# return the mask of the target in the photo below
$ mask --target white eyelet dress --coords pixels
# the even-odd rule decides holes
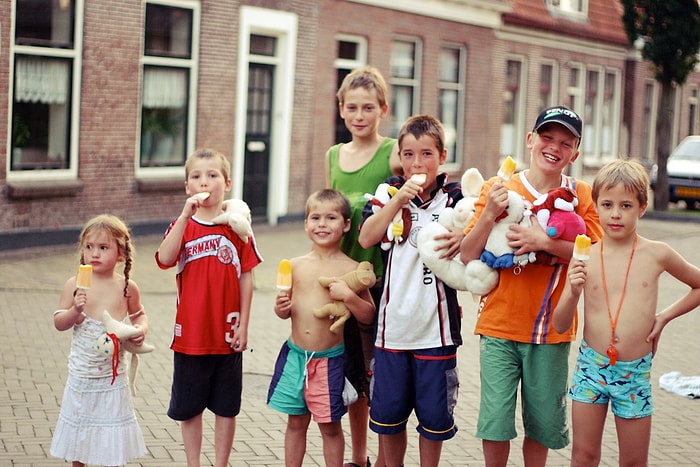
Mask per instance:
[[[136,418],[129,389],[123,350],[121,349],[117,375],[113,382],[111,357],[99,352],[96,348],[96,343],[105,330],[103,322],[86,317],[82,323],[74,326],[68,365],[69,370],[61,407],[50,450],[51,455],[69,461],[77,461],[87,464],[107,466],[124,465],[133,459],[145,455],[147,451],[141,429]]]

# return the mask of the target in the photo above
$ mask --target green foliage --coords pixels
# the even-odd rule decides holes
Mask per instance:
[[[643,59],[651,62],[656,80],[664,86],[672,83],[683,84],[697,62],[697,55],[700,48],[700,8],[697,0],[621,0],[624,10],[622,19],[630,43],[634,45],[639,38],[644,42],[641,51]]]
[[[144,109],[142,125],[143,125],[143,131],[150,133],[156,137],[169,136],[174,136],[178,131],[182,121],[181,112],[176,112],[171,109],[163,108],[154,108],[152,109]]]
[[[20,115],[15,115],[13,119],[13,146],[19,148],[24,146],[29,140],[31,135],[29,126]]]

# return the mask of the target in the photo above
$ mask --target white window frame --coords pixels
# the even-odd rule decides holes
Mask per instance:
[[[147,3],[192,10],[191,55],[190,59],[146,55],[143,46],[141,52],[140,75],[140,85],[143,86],[144,68],[149,65],[161,66],[189,70],[188,105],[186,136],[187,144],[185,154],[189,154],[195,149],[197,124],[197,99],[199,59],[199,44],[201,13],[201,5],[200,1],[180,0],[148,0],[143,3],[144,21],[142,40],[145,40],[145,13]],[[158,167],[142,167],[140,163],[141,139],[142,93],[138,109],[138,123],[136,127],[135,172],[136,178],[169,178],[178,177],[184,179],[184,161],[182,166]]]
[[[660,91],[660,85],[654,79],[646,79],[643,86],[644,92],[643,97],[644,101],[649,100],[648,128],[643,128],[643,130],[646,140],[641,149],[644,150],[644,144],[646,145],[646,154],[641,154],[642,159],[649,162],[656,162],[656,124],[657,120]],[[651,95],[647,92],[651,88]],[[644,113],[644,106],[641,111]],[[644,119],[641,124],[645,124]]]
[[[367,64],[368,56],[368,42],[366,37],[344,34],[338,34],[334,36],[336,43],[341,42],[349,42],[357,44],[357,55],[354,60],[348,59],[344,59],[336,57],[334,61],[334,69],[344,69],[353,70]]]
[[[584,82],[583,87],[587,93],[590,87],[589,72],[593,71],[597,73],[597,93],[595,97],[595,110],[591,116],[587,115],[587,109],[580,114],[577,109],[573,109],[582,116],[584,125],[579,159],[588,167],[598,167],[607,162],[618,157],[619,134],[616,130],[619,126],[621,107],[621,73],[619,69],[596,66],[581,67],[580,70]],[[611,102],[612,107],[611,113],[609,150],[604,149],[604,133],[603,118],[605,105],[606,78],[610,74],[614,75],[615,82]],[[570,92],[579,95],[579,90],[569,87]],[[587,102],[581,97],[582,104],[587,107]]]
[[[12,1],[10,40],[9,79],[10,87],[9,91],[6,154],[6,174],[8,182],[51,180],[78,180],[78,168],[81,90],[83,35],[84,4],[82,0],[75,0],[75,7],[73,48],[69,49],[20,45],[15,44],[16,0]],[[17,54],[51,58],[67,58],[72,60],[71,104],[69,135],[70,133],[70,143],[68,157],[68,169],[61,169],[11,170],[12,132],[12,127],[15,73],[14,66],[15,58]]]
[[[264,59],[275,66],[275,78],[273,94],[273,115],[271,125],[270,176],[267,216],[269,225],[276,225],[279,218],[288,214],[289,171],[291,155],[291,138],[297,45],[298,18],[296,14],[281,11],[249,6],[241,6],[239,17],[239,33],[235,122],[233,146],[232,183],[231,197],[241,199],[243,191],[243,172],[244,166],[249,63],[262,63]],[[277,51],[274,57],[251,56],[249,46],[251,33],[277,37]]]
[[[422,76],[421,77],[422,63],[422,41],[416,37],[404,36],[395,36],[391,41],[392,49],[394,43],[399,42],[412,43],[414,46],[413,68],[414,74],[413,78],[405,78],[393,76],[393,68],[390,80],[390,99],[393,99],[395,86],[407,87],[412,89],[412,106],[408,116],[418,113],[421,106],[420,100]],[[404,121],[398,121],[392,107],[390,104],[391,136],[395,137]]]
[[[544,59],[539,62],[538,77],[538,86],[542,86],[542,66],[547,65],[551,67],[552,71],[549,98],[548,102],[544,103],[545,107],[538,109],[540,111],[558,104],[559,86],[559,68],[557,60]]]
[[[546,5],[549,10],[563,15],[575,17],[584,19],[588,17],[588,0],[546,0]],[[575,4],[580,3],[580,7]]]
[[[615,80],[613,94],[611,102],[612,107],[612,120],[610,123],[611,134],[610,149],[609,153],[604,152],[601,146],[601,157],[606,160],[618,158],[619,152],[619,141],[620,135],[618,130],[621,117],[623,96],[622,95],[622,74],[621,70],[614,68],[606,68],[603,70],[602,83],[602,99],[600,107],[601,111],[601,119],[605,101],[605,81],[610,74],[614,75]],[[604,128],[601,120],[601,133]],[[601,144],[603,141],[601,137]]]
[[[694,85],[690,85],[689,92],[687,101],[688,109],[688,127],[687,127],[689,136],[690,135],[699,133],[698,126],[698,119],[700,111],[700,100],[698,92],[698,87]]]
[[[457,103],[455,129],[455,154],[447,154],[447,161],[443,169],[449,172],[459,169],[464,158],[463,150],[465,146],[464,138],[465,106],[466,99],[465,95],[466,83],[466,75],[467,51],[466,47],[460,44],[453,44],[445,43],[440,46],[440,50],[445,49],[450,49],[458,51],[458,78],[457,82],[450,82],[438,81],[438,94],[441,95],[442,91],[457,91]],[[461,156],[459,159],[458,154]]]
[[[526,133],[530,131],[525,120],[525,108],[528,85],[528,61],[526,56],[518,55],[510,55],[505,58],[503,72],[505,77],[507,73],[508,62],[517,62],[521,64],[518,86],[519,90],[513,120],[512,128],[510,132],[505,132],[504,129],[505,122],[501,122],[499,150],[500,156],[499,164],[505,157],[509,155],[519,163],[525,163],[525,147]],[[504,80],[504,85],[508,85]]]

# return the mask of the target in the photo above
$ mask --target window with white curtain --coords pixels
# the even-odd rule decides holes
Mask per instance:
[[[698,122],[698,90],[696,87],[692,87],[690,91],[690,95],[688,99],[688,126],[687,135],[693,135],[697,134]]]
[[[393,41],[391,55],[391,75],[390,112],[392,116],[391,136],[395,137],[404,121],[409,117],[417,112],[420,107],[419,98],[420,70],[420,59],[421,49],[419,41],[411,39],[398,39]]]
[[[587,17],[588,13],[588,0],[546,0],[546,5],[550,12],[565,15]]]
[[[505,88],[502,95],[504,112],[500,135],[500,156],[503,158],[510,155],[517,160],[522,160],[522,149],[525,138],[522,129],[525,126],[523,122],[523,101],[524,95],[523,91],[526,85],[525,81],[526,74],[524,69],[525,65],[524,61],[520,58],[513,57],[506,61],[506,67]]]
[[[193,38],[194,10],[164,3],[147,3],[146,8],[142,95],[140,156],[140,167],[170,167],[183,165],[188,151],[189,117],[191,90],[191,78],[193,63]]]
[[[445,146],[447,150],[447,156],[446,163],[453,164],[462,159],[460,152],[458,159],[457,150],[464,147],[462,139],[463,118],[464,110],[465,69],[466,53],[464,48],[460,46],[444,46],[440,48],[439,65],[439,118],[445,130]]]
[[[557,70],[553,61],[540,64],[540,83],[538,97],[538,112],[540,112],[546,108],[556,105],[555,97],[557,94]]]
[[[658,97],[658,87],[653,81],[647,80],[644,87],[643,104],[643,133],[642,146],[640,152],[641,156],[644,161],[650,162],[656,159],[654,150],[655,140],[654,140],[656,121],[656,107],[655,103]]]
[[[24,0],[16,2],[15,31],[13,53],[13,83],[11,107],[11,147],[9,166],[11,172],[19,173],[23,171],[69,169],[71,164],[71,122],[71,111],[76,105],[71,92],[78,53],[75,49],[75,2],[68,0],[48,2],[44,0]]]

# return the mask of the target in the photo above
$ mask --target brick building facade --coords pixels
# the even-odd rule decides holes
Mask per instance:
[[[638,157],[650,165],[654,158],[653,132],[659,88],[648,68],[623,34],[620,3],[601,0],[461,0],[457,1],[391,0],[262,0],[246,2],[227,0],[13,0],[0,4],[0,120],[7,130],[0,133],[0,249],[75,240],[75,231],[90,217],[106,211],[122,216],[136,232],[161,231],[180,212],[184,198],[184,157],[196,147],[216,147],[232,159],[233,195],[250,203],[256,222],[272,224],[302,215],[306,196],[324,185],[323,160],[325,150],[339,139],[335,94],[340,79],[350,69],[368,63],[380,68],[390,85],[391,115],[382,125],[382,134],[392,135],[406,116],[423,111],[441,117],[448,131],[450,155],[446,170],[456,177],[472,165],[486,174],[495,172],[502,158],[509,154],[526,166],[525,136],[540,109],[549,104],[568,104],[584,117],[583,157],[574,171],[592,170],[620,154]],[[676,89],[673,145],[686,135],[698,132],[697,98],[700,74],[693,73],[685,85]]]

